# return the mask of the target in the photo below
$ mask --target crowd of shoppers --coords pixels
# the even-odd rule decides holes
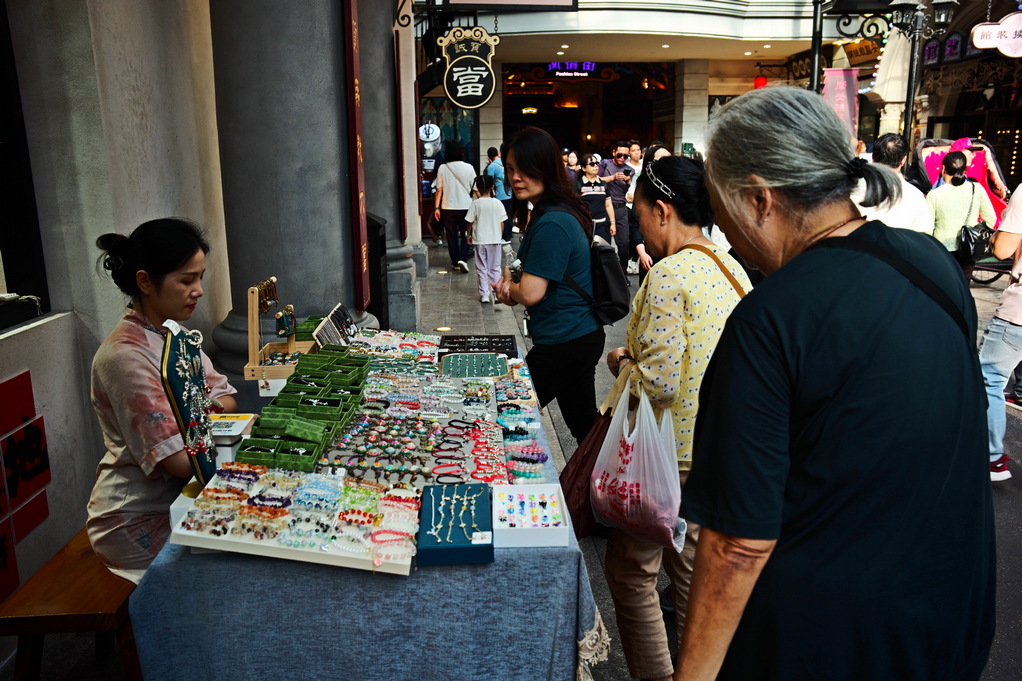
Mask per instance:
[[[503,147],[502,178],[513,199],[506,214],[526,225],[518,253],[521,269],[507,269],[493,287],[497,300],[525,306],[533,345],[527,357],[541,405],[557,400],[571,433],[580,443],[596,417],[595,365],[603,352],[604,331],[583,298],[563,282],[570,276],[587,291],[592,291],[588,247],[595,237],[616,246],[623,269],[631,258],[649,272],[639,281],[623,346],[605,353],[610,372],[630,371],[630,390],[644,392],[658,411],[671,411],[681,484],[682,515],[689,522],[684,549],[679,553],[614,529],[609,532],[605,567],[629,671],[636,679],[979,679],[993,638],[994,544],[990,482],[1010,478],[1004,449],[1004,387],[1022,357],[1022,202],[1013,198],[1003,216],[995,215],[986,193],[965,178],[969,159],[962,150],[943,157],[943,181],[925,196],[902,176],[909,145],[899,134],[882,135],[872,146],[872,163],[856,154],[855,141],[819,95],[793,88],[763,88],[732,100],[715,115],[707,142],[707,164],[675,156],[658,144],[615,143],[611,156],[584,155],[561,149],[544,130],[523,129]],[[1002,224],[993,241],[993,255],[1013,258],[1013,273],[977,352],[975,342],[977,313],[955,254],[961,226],[982,221]],[[655,587],[662,566],[670,577],[679,655],[672,661]],[[718,228],[742,265],[710,238]],[[743,266],[765,275],[754,290]],[[491,167],[502,159],[490,149]]]

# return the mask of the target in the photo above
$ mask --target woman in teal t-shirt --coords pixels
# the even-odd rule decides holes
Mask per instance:
[[[569,276],[586,291],[592,293],[589,248],[592,236],[589,212],[582,199],[575,193],[564,169],[557,145],[546,131],[532,127],[520,131],[505,147],[505,169],[514,197],[513,213],[524,213],[528,203],[533,203],[531,221],[517,253],[523,267],[519,278],[505,270],[504,278],[493,286],[498,298],[507,305],[524,304],[528,309],[530,330],[534,344],[526,357],[541,407],[557,399],[566,424],[577,442],[581,442],[597,416],[595,389],[595,367],[602,356],[605,336],[588,303],[562,281]]]

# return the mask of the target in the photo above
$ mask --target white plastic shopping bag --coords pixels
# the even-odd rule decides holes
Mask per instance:
[[[630,393],[625,389],[614,409],[612,420],[591,477],[591,495],[594,517],[602,524],[621,529],[636,537],[648,540],[680,552],[684,544],[685,524],[678,516],[681,497],[673,424],[670,409],[665,409],[659,425],[647,397],[641,390],[637,409],[631,415],[628,408]]]

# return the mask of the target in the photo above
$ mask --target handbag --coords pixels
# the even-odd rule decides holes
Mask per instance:
[[[967,224],[962,226],[957,241],[957,254],[959,259],[966,262],[974,262],[986,256],[990,248],[990,241],[994,232],[981,220],[976,224],[971,226]],[[972,182],[972,196],[967,216],[971,216],[976,194],[976,185]]]
[[[565,505],[570,515],[573,529],[577,539],[594,535],[601,536],[606,533],[606,528],[598,523],[593,515],[590,491],[590,479],[597,458],[600,452],[612,419],[612,407],[617,401],[623,391],[627,392],[628,378],[635,363],[629,363],[625,370],[620,372],[612,388],[599,409],[600,413],[583,440],[569,459],[559,477]]]
[[[670,410],[664,410],[659,424],[646,394],[640,387],[638,407],[632,413],[629,409],[630,392],[625,389],[620,396],[590,478],[593,515],[597,522],[620,529],[635,537],[679,552],[683,549],[686,524],[679,516],[681,493],[672,415]]]

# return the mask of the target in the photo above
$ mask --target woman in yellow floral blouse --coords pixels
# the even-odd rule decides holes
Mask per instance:
[[[701,163],[685,158],[668,157],[649,163],[637,182],[634,206],[647,251],[660,260],[650,270],[635,297],[627,334],[627,346],[611,350],[606,357],[611,373],[632,369],[631,390],[636,395],[640,385],[657,411],[671,409],[682,487],[690,469],[698,395],[702,377],[729,314],[751,285],[742,267],[704,235],[702,227],[714,223]],[[656,590],[657,575],[662,562],[670,578],[676,613],[676,635],[681,640],[699,526],[690,525],[682,554],[612,528],[608,541],[605,566],[630,675],[642,679],[670,679],[674,670]]]

